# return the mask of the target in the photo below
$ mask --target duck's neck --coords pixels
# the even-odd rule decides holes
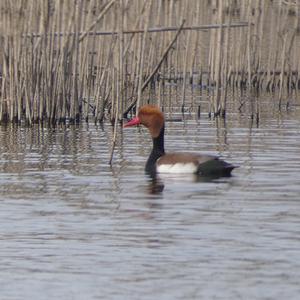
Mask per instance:
[[[153,139],[153,146],[152,151],[147,161],[145,169],[146,172],[153,175],[154,174],[156,173],[156,165],[155,165],[158,158],[160,158],[165,153],[164,148],[164,126],[163,126],[158,137],[154,138]]]

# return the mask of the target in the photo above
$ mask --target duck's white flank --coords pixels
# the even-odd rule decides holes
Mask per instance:
[[[193,163],[177,163],[173,164],[162,164],[157,166],[157,172],[160,173],[164,173],[183,174],[189,174],[196,173],[197,171],[197,166]]]

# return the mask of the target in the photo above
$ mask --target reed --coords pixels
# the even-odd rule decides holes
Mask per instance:
[[[287,102],[287,95],[297,94],[300,87],[299,73],[300,59],[298,54],[299,34],[299,3],[293,0],[266,1],[262,0],[183,0],[179,1],[171,0],[80,0],[76,1],[66,0],[8,0],[0,2],[0,123],[13,122],[24,124],[43,123],[49,124],[76,123],[91,118],[100,123],[107,117],[115,125],[128,113],[146,102],[158,103],[162,106],[186,106],[187,88],[190,83],[204,89],[207,81],[209,85],[210,115],[225,117],[229,89],[250,92],[273,92],[279,108]],[[174,84],[176,92],[171,84],[165,85],[167,81]],[[177,100],[177,90],[182,96]],[[202,103],[192,103],[196,108]]]

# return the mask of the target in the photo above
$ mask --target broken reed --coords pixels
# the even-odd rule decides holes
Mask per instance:
[[[209,114],[225,116],[228,89],[241,89],[263,91],[278,91],[280,104],[285,95],[298,90],[300,85],[298,74],[300,57],[298,53],[299,35],[299,4],[291,0],[266,1],[262,0],[211,0],[207,1],[189,0],[176,1],[172,0],[80,0],[76,1],[42,0],[1,0],[0,40],[0,123],[24,121],[30,124],[36,122],[78,122],[83,118],[87,120],[92,114],[95,121],[102,121],[105,116],[116,122],[132,109],[148,100],[148,91],[154,87],[157,94],[152,102],[171,106],[180,103],[184,108],[186,96],[186,86],[190,83],[209,88],[211,104]],[[181,99],[164,96],[167,88],[164,83],[172,78],[176,81],[182,79]]]

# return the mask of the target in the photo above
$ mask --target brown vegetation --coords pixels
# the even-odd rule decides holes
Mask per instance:
[[[25,121],[29,124],[37,122],[48,122],[54,124],[61,122],[76,122],[94,115],[94,121],[102,121],[105,116],[116,122],[133,108],[142,104],[147,98],[144,91],[155,87],[157,96],[154,100],[163,106],[164,82],[168,80],[182,80],[182,107],[185,103],[185,89],[187,84],[197,84],[203,88],[209,86],[212,94],[210,114],[225,116],[227,89],[240,89],[272,92],[278,90],[279,98],[279,105],[286,94],[297,91],[300,85],[298,74],[300,58],[298,53],[299,33],[299,1],[289,0],[268,1],[262,0],[180,0],[44,0],[5,0],[0,2],[0,123]]]

